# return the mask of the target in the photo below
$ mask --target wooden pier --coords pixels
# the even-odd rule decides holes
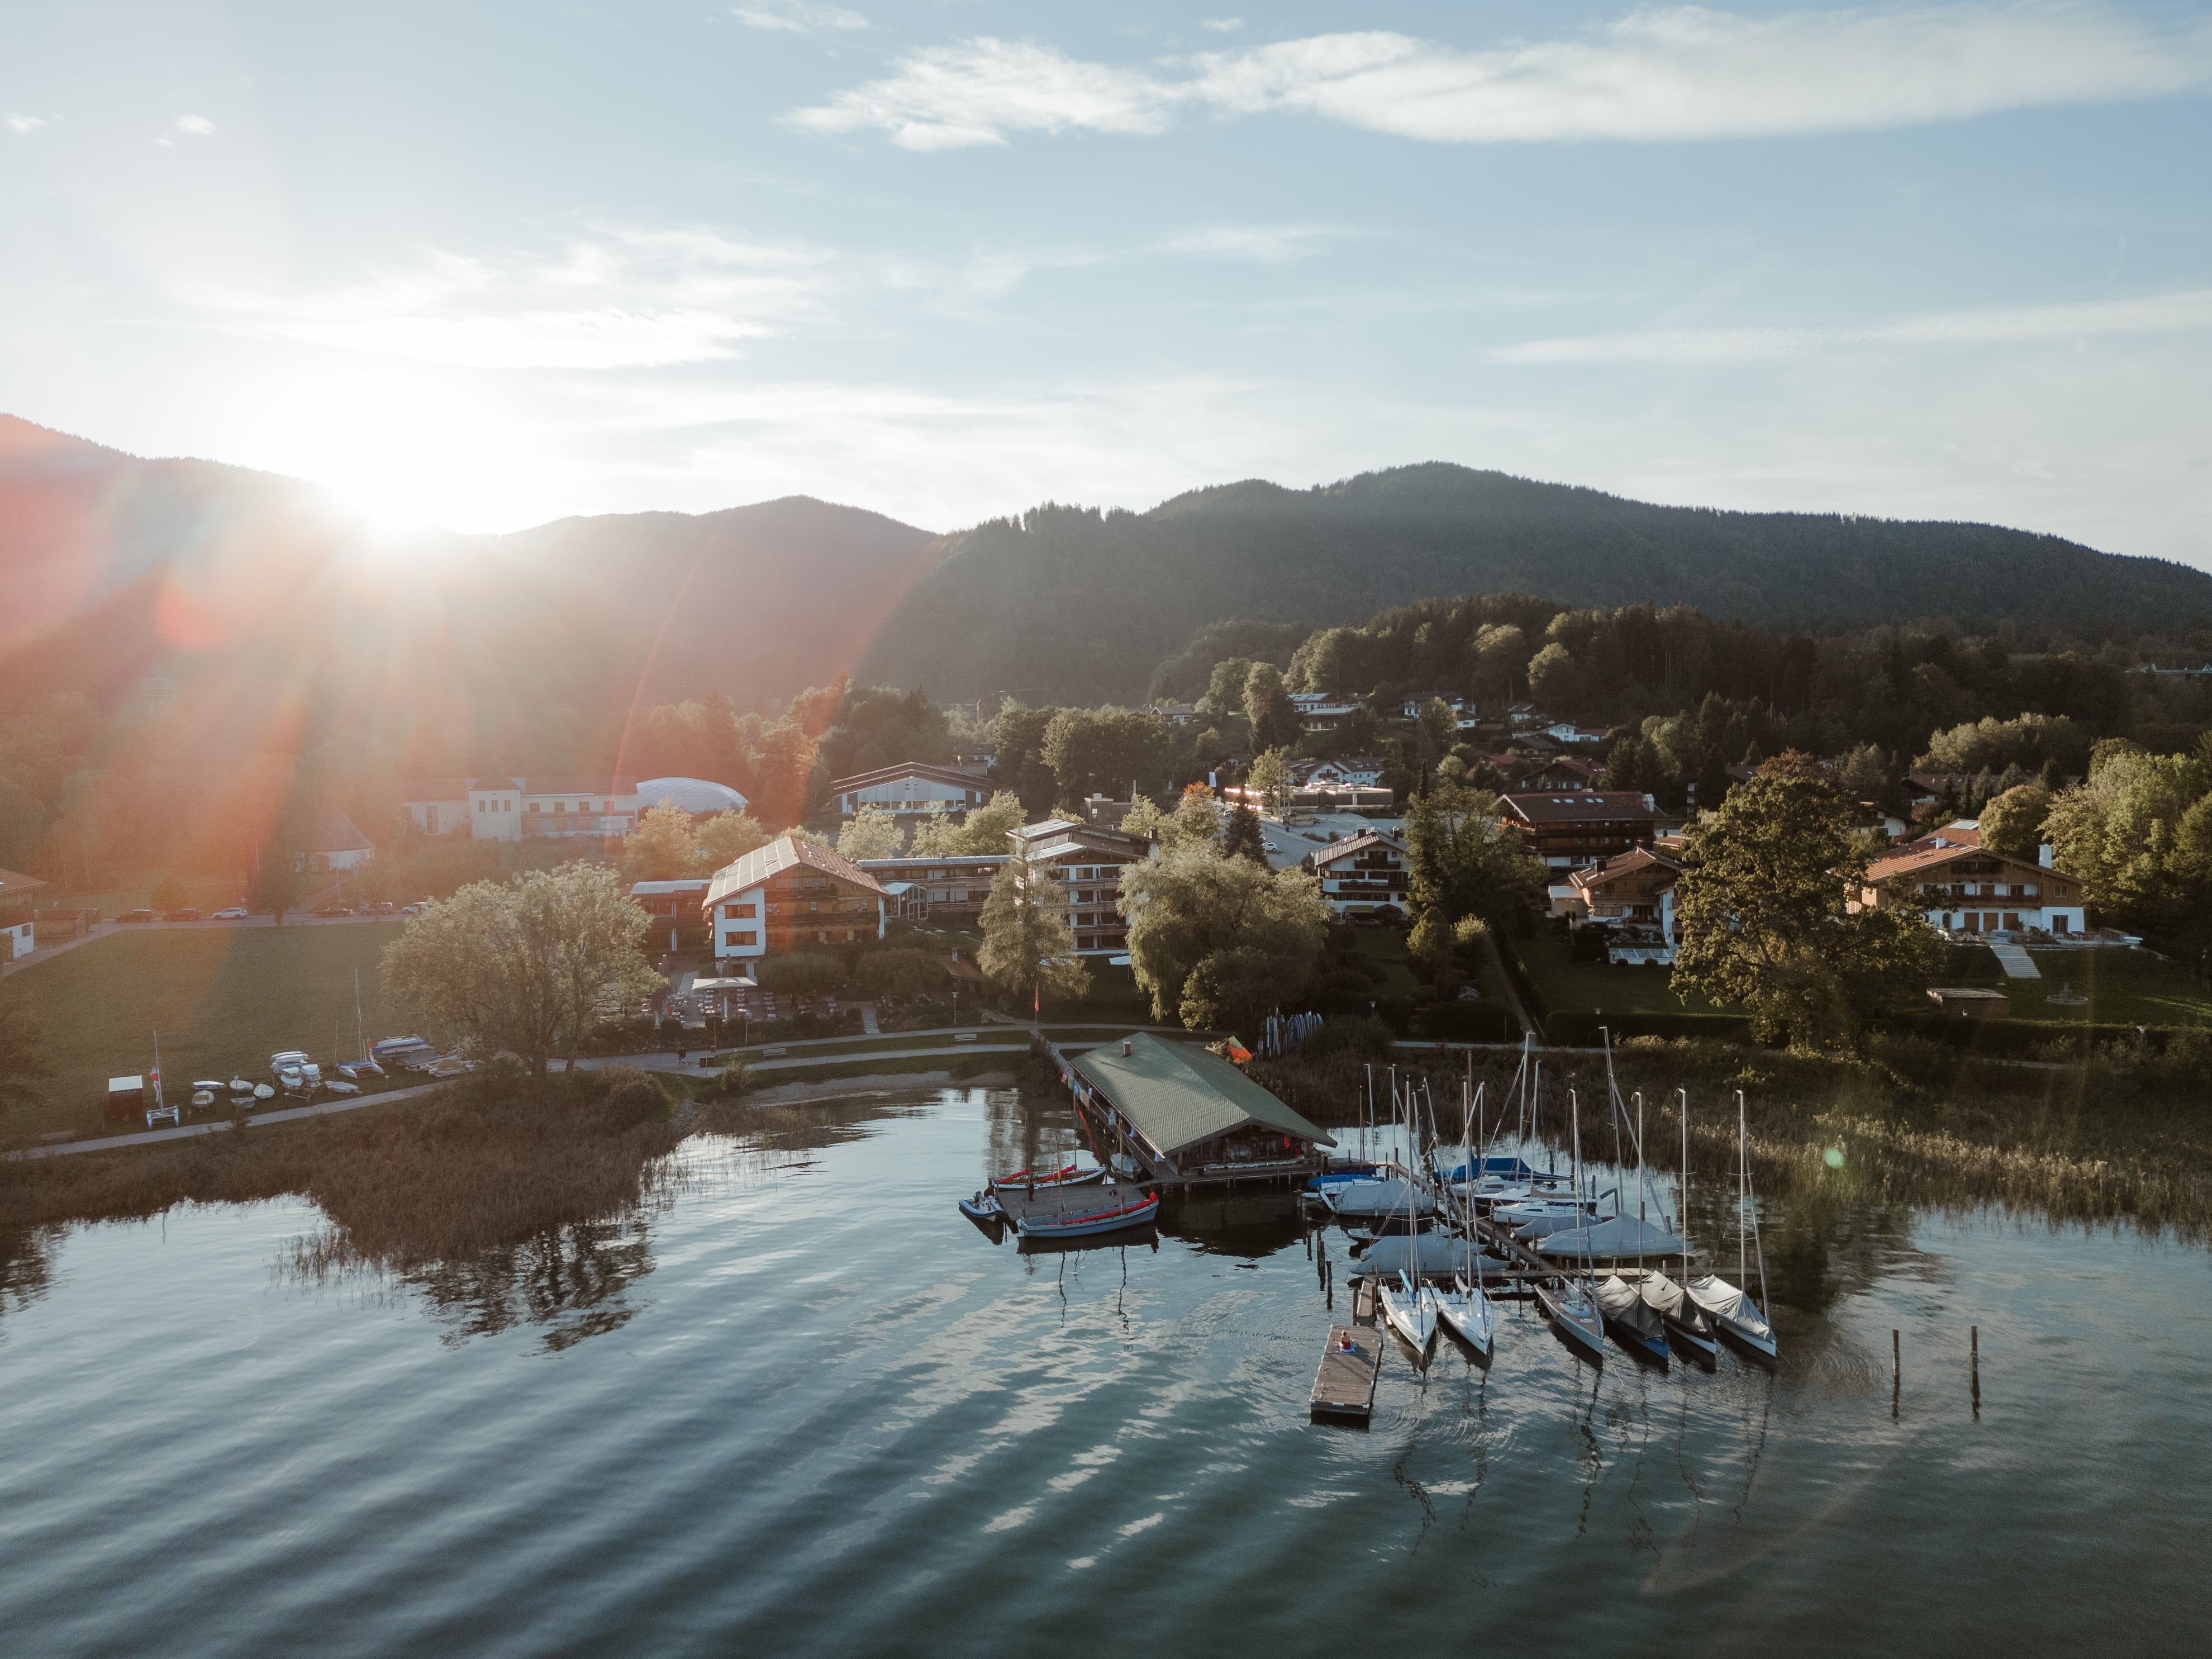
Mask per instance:
[[[1311,1395],[1310,1412],[1314,1416],[1370,1419],[1382,1358],[1382,1332],[1371,1323],[1333,1326],[1317,1372]]]

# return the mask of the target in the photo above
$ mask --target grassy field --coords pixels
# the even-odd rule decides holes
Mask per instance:
[[[1554,1012],[1579,1014],[1601,1012],[1609,1015],[1673,1015],[1731,1012],[1700,996],[1680,997],[1670,988],[1671,973],[1668,969],[1645,966],[1617,966],[1602,961],[1582,963],[1571,961],[1569,942],[1540,928],[1534,937],[1516,941],[1531,978]]]
[[[2002,989],[2008,994],[2013,1021],[2177,1025],[2212,1024],[2212,987],[2190,977],[2183,969],[2141,950],[2063,949],[2030,950],[2041,977],[2034,980],[2007,979],[1993,952],[1982,946],[1950,946],[1942,984]],[[2051,1006],[2047,999],[2069,991],[2090,999],[2082,1006]]]
[[[1380,971],[1383,977],[1370,994],[1382,999],[1412,1000],[1418,983],[1408,963],[1406,933],[1395,927],[1368,927],[1352,930],[1353,948],[1367,965]]]
[[[143,1073],[152,1065],[158,1031],[166,1093],[197,1077],[265,1080],[271,1051],[299,1047],[327,1066],[337,1056],[333,1044],[354,1040],[356,970],[368,1037],[389,1035],[380,1021],[381,951],[398,936],[396,923],[331,927],[117,933],[16,974],[7,981],[39,1024],[54,1076],[42,1085],[46,1104],[0,1119],[0,1134],[15,1142],[66,1128],[94,1133],[103,1127],[106,1081],[111,1076]]]

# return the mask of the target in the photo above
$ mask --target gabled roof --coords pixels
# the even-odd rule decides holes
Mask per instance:
[[[1872,862],[1867,868],[1866,879],[1877,882],[1902,875],[1917,873],[1964,857],[1995,859],[2012,870],[2035,872],[2043,878],[2071,879],[2062,872],[2026,860],[1996,854],[1975,845],[1933,846],[1899,852]]]
[[[1380,845],[1403,854],[1407,850],[1403,843],[1396,838],[1381,831],[1368,831],[1339,840],[1317,849],[1310,855],[1316,866],[1352,855],[1374,846]]]
[[[804,866],[884,896],[890,896],[875,878],[830,848],[787,834],[716,872],[702,904],[711,908],[728,896],[758,885],[775,874]]]
[[[1127,1039],[1129,1053],[1124,1056],[1117,1042],[1072,1058],[1072,1067],[1110,1101],[1159,1152],[1167,1155],[1251,1121],[1310,1142],[1334,1146],[1333,1139],[1231,1064],[1194,1043],[1165,1042],[1148,1033],[1136,1032]]]
[[[911,777],[967,790],[988,788],[988,778],[982,773],[919,763],[903,763],[836,780],[828,786],[829,793],[837,794],[865,789]]]
[[[336,803],[325,803],[317,815],[307,850],[311,853],[322,854],[374,850],[374,845]]]
[[[1506,805],[1528,823],[1542,824],[1656,818],[1656,810],[1641,793],[1620,791],[1574,791],[1510,793],[1501,797]]]
[[[12,895],[48,886],[48,883],[37,878],[0,867],[0,894]]]
[[[1088,823],[1055,818],[1009,830],[1010,840],[1026,845],[1031,858],[1048,861],[1075,851],[1132,860],[1143,858],[1150,849],[1150,839]]]
[[[1636,848],[1573,872],[1568,881],[1577,888],[1588,888],[1626,876],[1648,866],[1658,866],[1674,875],[1679,875],[1683,866],[1674,860],[1644,848]]]

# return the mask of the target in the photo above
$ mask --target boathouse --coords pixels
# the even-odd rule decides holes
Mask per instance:
[[[1195,1043],[1171,1042],[1139,1031],[1069,1059],[1069,1082],[1104,1155],[1120,1147],[1144,1166],[1146,1178],[1174,1185],[1284,1180],[1309,1170],[1316,1147],[1334,1146],[1334,1140],[1230,1062]]]

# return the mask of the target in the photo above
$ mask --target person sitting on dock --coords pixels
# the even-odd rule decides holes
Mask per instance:
[[[1339,1352],[1356,1354],[1358,1351],[1357,1342],[1347,1334],[1338,1342],[1337,1346]]]

